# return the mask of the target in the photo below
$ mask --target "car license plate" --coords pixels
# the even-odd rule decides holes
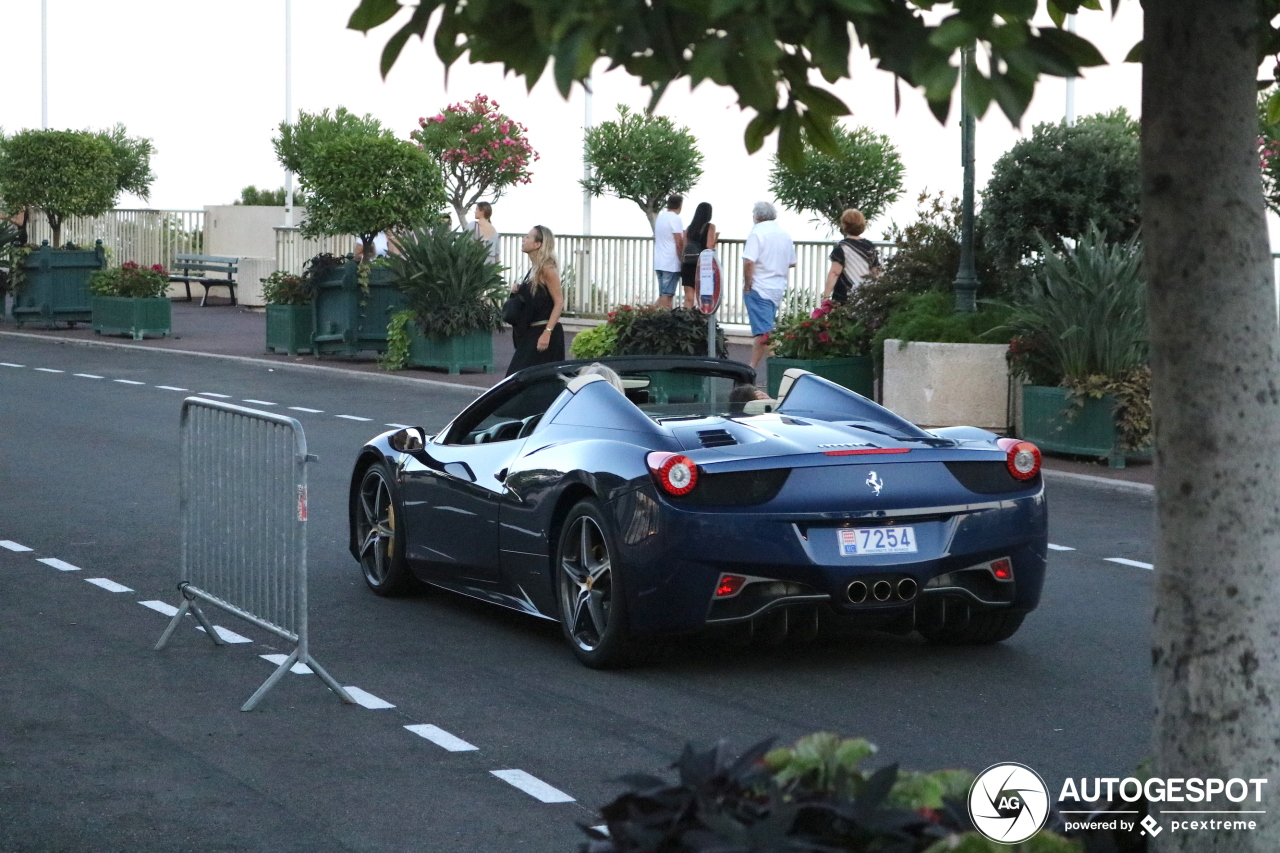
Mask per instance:
[[[838,528],[839,552],[841,556],[917,553],[916,539],[913,526],[897,527],[849,528]]]

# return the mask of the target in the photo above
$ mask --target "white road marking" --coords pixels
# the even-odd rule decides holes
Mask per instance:
[[[82,378],[98,379],[102,379],[105,377],[98,375],[83,373],[75,373],[74,376]]]
[[[135,590],[106,578],[86,578],[87,582],[113,593],[132,592]]]
[[[574,802],[574,798],[538,779],[522,770],[516,769],[507,769],[489,771],[493,775],[545,803]]]
[[[0,366],[6,367],[17,368],[22,368],[26,366],[24,365],[14,363],[0,362]]]
[[[386,426],[394,428],[403,429],[411,428],[411,425],[395,423],[385,423]]]
[[[251,639],[238,634],[220,625],[213,625],[214,628],[218,635],[224,642],[232,644],[244,644],[253,642]],[[197,630],[204,631],[203,626],[197,626]]]
[[[344,688],[357,704],[369,709],[390,709],[395,708],[395,706],[355,686],[344,686]]]
[[[39,372],[56,373],[64,373],[65,371],[57,369],[43,368],[35,368],[33,369]]]
[[[242,401],[247,403],[259,405],[270,406],[275,406],[279,404],[267,401],[252,399],[243,399]]]
[[[299,411],[307,413],[323,413],[323,410],[319,410],[305,407],[296,406],[292,406],[288,409],[295,411]]]
[[[144,385],[147,383],[141,381],[124,379],[117,379],[112,381],[120,384],[135,385]]]
[[[1072,551],[1076,550],[1075,548],[1066,546],[1049,543],[1048,548],[1055,551]]]
[[[289,657],[283,654],[264,654],[259,657],[278,666],[282,665]],[[312,674],[313,670],[305,664],[300,662],[295,662],[290,668],[290,672],[296,674]]]
[[[1104,558],[1106,561],[1128,566],[1151,570],[1154,568],[1153,564],[1122,558]]]
[[[433,725],[427,724],[419,724],[415,725],[405,725],[406,729],[422,737],[451,752],[472,751],[479,750],[477,747]]]
[[[154,600],[148,601],[139,601],[138,603],[143,606],[170,617],[174,616],[178,612],[178,608],[171,605],[166,602]]]
[[[189,390],[189,389],[173,386],[161,385],[157,385],[156,388],[163,390],[167,390],[181,392],[185,392]]]
[[[596,825],[591,828],[603,834],[609,835],[608,829],[607,825]]]
[[[0,547],[13,552],[31,552],[33,549],[10,540],[0,540]]]
[[[211,397],[221,399],[230,399],[232,395],[222,394],[211,392],[199,392],[199,396]]]
[[[68,563],[56,558],[42,558],[37,561],[61,571],[81,571],[80,567]]]
[[[368,422],[372,420],[369,418],[341,414],[334,416],[338,418],[350,420],[360,422]]]

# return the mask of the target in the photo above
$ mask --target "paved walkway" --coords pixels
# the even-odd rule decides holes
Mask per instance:
[[[372,354],[366,353],[356,358],[334,357],[319,358],[308,355],[291,356],[265,352],[265,314],[262,310],[228,305],[225,299],[210,298],[211,304],[202,309],[197,302],[173,301],[172,306],[173,335],[167,338],[149,338],[138,343],[127,337],[101,336],[82,324],[73,329],[61,328],[49,330],[26,327],[19,330],[6,312],[0,322],[0,331],[24,333],[57,339],[127,344],[149,348],[251,358],[284,363],[318,365],[369,373],[385,373]],[[1098,478],[1115,487],[1149,491],[1155,479],[1151,463],[1131,463],[1125,469],[1113,470],[1102,464],[1084,460],[1046,457],[1044,465],[1047,470],[1084,483]],[[410,369],[401,372],[402,376],[487,388],[501,380],[514,351],[509,331],[493,334],[495,373],[467,372],[452,376],[442,370]],[[749,359],[750,347],[730,343],[729,358],[746,363]],[[574,334],[566,329],[566,346]]]

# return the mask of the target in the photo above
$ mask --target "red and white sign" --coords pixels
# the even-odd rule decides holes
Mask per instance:
[[[715,250],[707,249],[700,253],[697,264],[698,298],[698,306],[702,313],[709,315],[715,313],[720,303],[721,297],[721,269]]]

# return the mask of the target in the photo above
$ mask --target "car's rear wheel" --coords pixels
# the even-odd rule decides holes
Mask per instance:
[[[918,613],[917,630],[928,642],[939,645],[984,645],[996,643],[1007,639],[1017,632],[1025,617],[1025,613],[998,610],[994,611],[975,610],[961,600]]]
[[[610,523],[597,501],[585,498],[573,507],[566,518],[557,539],[555,564],[561,624],[566,638],[578,659],[588,667],[602,669],[626,665],[634,660],[628,634],[628,623],[623,586],[624,582]]]
[[[377,595],[390,596],[406,593],[416,585],[403,554],[403,544],[396,528],[397,510],[392,475],[384,463],[379,462],[371,466],[362,477],[353,514],[358,557],[367,584]]]

